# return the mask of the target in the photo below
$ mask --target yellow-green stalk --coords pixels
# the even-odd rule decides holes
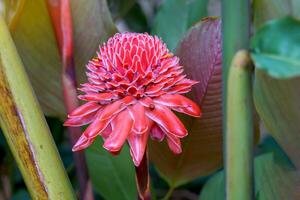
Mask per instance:
[[[250,57],[247,51],[242,50],[237,52],[237,53],[233,59],[231,66],[229,70],[227,95],[227,106],[225,145],[225,171],[226,187],[225,192],[227,200],[253,200],[253,142],[254,134],[253,111],[252,84],[252,70],[253,68]]]
[[[69,200],[76,199],[69,180],[65,171],[54,142],[42,112],[29,81],[6,24],[0,15],[0,106],[0,123],[6,139],[21,172],[32,199],[53,199],[57,200],[64,199]]]

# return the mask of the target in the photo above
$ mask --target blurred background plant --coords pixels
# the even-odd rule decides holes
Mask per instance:
[[[119,156],[113,156],[101,147],[103,142],[100,138],[77,159],[71,151],[72,137],[77,137],[61,125],[66,116],[66,111],[73,102],[68,100],[68,95],[75,95],[70,92],[76,88],[75,83],[83,83],[85,79],[85,65],[90,58],[94,56],[99,44],[101,44],[116,32],[146,32],[160,36],[174,53],[179,56],[189,78],[200,81],[189,95],[201,106],[203,113],[202,118],[196,119],[180,116],[189,130],[189,136],[183,140],[183,153],[178,156],[173,155],[164,143],[149,142],[150,157],[151,191],[153,199],[221,200],[225,198],[225,178],[223,168],[223,155],[227,156],[223,150],[222,127],[222,109],[225,101],[222,95],[222,45],[221,2],[217,0],[127,0],[71,0],[69,6],[63,7],[63,0],[0,0],[0,11],[7,23],[12,37],[44,114],[67,173],[78,199],[97,199],[128,200],[137,199],[137,194],[134,176],[134,167],[129,154],[129,148],[125,146]],[[254,122],[255,126],[254,169],[253,183],[255,199],[295,199],[300,198],[299,172],[300,156],[298,149],[300,145],[300,93],[298,88],[300,71],[300,22],[296,20],[300,6],[300,0],[253,0],[250,7],[245,8],[252,12],[251,23],[231,30],[247,29],[251,31],[251,43],[249,47],[249,36],[244,39],[237,36],[240,32],[229,32],[233,37],[227,40],[226,31],[224,35],[223,46],[225,57],[225,68],[230,65],[232,57],[227,60],[227,45],[233,46],[243,40],[248,44],[242,48],[249,48],[255,68],[255,73],[249,72],[253,85],[254,102],[257,113]],[[0,133],[0,200],[13,199],[30,199],[30,195],[4,136]],[[249,19],[236,10],[235,6],[223,6],[223,12],[230,13],[242,21]],[[239,5],[239,0],[226,0],[227,5]],[[1,117],[5,114],[5,109],[1,109]],[[70,51],[71,58],[64,51]],[[251,93],[251,87],[244,89]]]

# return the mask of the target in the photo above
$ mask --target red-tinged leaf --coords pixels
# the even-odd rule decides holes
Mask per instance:
[[[200,83],[194,85],[191,94],[192,99],[199,104],[202,110],[202,118],[194,118],[185,116],[181,118],[188,130],[189,134],[186,138],[182,139],[182,153],[176,156],[169,149],[166,143],[151,142],[150,153],[150,157],[157,168],[166,179],[170,186],[175,187],[200,176],[206,176],[218,169],[222,164],[222,116],[221,97],[222,93],[221,68],[221,23],[219,19],[215,18],[208,18],[193,27],[180,44],[177,50],[177,54],[180,59],[180,64],[183,65],[188,77],[194,80],[200,81]]]

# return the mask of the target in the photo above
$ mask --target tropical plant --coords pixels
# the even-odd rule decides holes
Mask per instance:
[[[248,200],[252,199],[271,200],[291,200],[300,198],[299,180],[300,155],[298,149],[300,145],[300,91],[298,87],[300,76],[300,41],[299,0],[163,0],[87,0],[0,0],[0,105],[0,200],[18,199],[107,199],[111,200],[154,199]]]

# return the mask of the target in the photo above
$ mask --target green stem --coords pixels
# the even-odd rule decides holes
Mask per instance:
[[[234,195],[244,194],[244,191],[241,192],[237,191],[237,188],[240,183],[235,181],[235,177],[231,177],[236,173],[239,174],[239,171],[234,171],[239,169],[235,169],[235,164],[233,167],[232,165],[235,161],[239,162],[239,160],[232,161],[231,159],[240,159],[242,164],[244,157],[232,157],[232,149],[235,153],[241,146],[235,143],[240,141],[233,141],[229,139],[233,134],[227,126],[231,123],[227,118],[229,114],[232,114],[231,106],[234,106],[228,98],[233,98],[227,94],[228,86],[228,74],[230,65],[232,61],[233,57],[238,50],[243,49],[248,49],[249,44],[250,28],[250,0],[222,0],[222,25],[223,43],[222,41],[223,48],[222,52],[223,56],[222,60],[223,64],[222,69],[223,79],[223,134],[225,139],[224,146],[224,157],[225,167],[226,177],[225,175],[226,183],[226,196],[228,200],[236,199]],[[227,105],[227,101],[231,103],[231,105],[228,109]],[[239,119],[238,123],[243,120],[244,119]],[[234,186],[230,185],[234,182]],[[241,138],[245,135],[240,135]],[[244,137],[243,140],[247,140]],[[238,199],[244,199],[242,198],[236,198]]]
[[[248,49],[249,45],[250,29],[250,0],[222,0],[222,22],[223,44],[223,72],[224,84],[226,85],[227,82],[228,72],[231,62],[236,52],[241,49]]]
[[[33,199],[75,199],[75,196],[59,155],[43,114],[35,96],[21,61],[7,27],[2,17],[0,15],[0,106],[0,123],[9,146],[17,163],[29,191]]]
[[[247,51],[241,50],[236,55],[233,60],[229,73],[228,82],[227,125],[225,141],[226,145],[225,151],[226,159],[226,165],[225,169],[226,175],[226,199],[231,200],[249,200],[253,199],[253,175],[253,138],[254,126],[253,122],[252,81],[251,77],[253,68],[250,57]]]

